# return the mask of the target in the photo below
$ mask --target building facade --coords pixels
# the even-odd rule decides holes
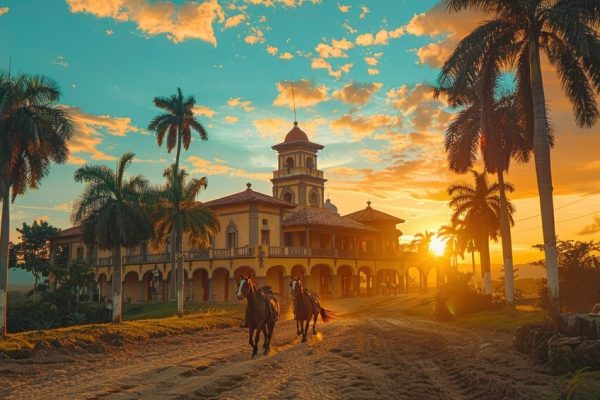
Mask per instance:
[[[287,293],[290,277],[303,274],[305,286],[326,298],[389,293],[407,290],[411,284],[424,289],[427,285],[428,268],[420,264],[415,253],[400,251],[399,238],[403,233],[396,227],[405,220],[377,210],[368,202],[365,208],[342,216],[330,201],[325,199],[325,183],[324,172],[318,169],[318,153],[324,146],[311,142],[295,121],[293,128],[282,142],[272,147],[277,153],[277,170],[273,171],[272,196],[254,191],[249,182],[243,191],[203,203],[214,210],[222,228],[212,239],[209,248],[194,248],[184,243],[183,247],[185,295],[188,301],[207,301],[226,302],[234,300],[235,282],[240,275],[252,274],[259,285],[271,285],[276,293]],[[154,250],[144,245],[134,248],[123,249],[123,299],[132,302],[162,301],[174,297],[174,277],[169,260],[169,248],[166,243],[163,249]],[[52,246],[66,246],[70,260],[82,260],[91,263],[95,272],[101,297],[110,296],[110,286],[112,282],[112,260],[110,252],[86,246],[81,239],[81,228],[73,227],[62,231],[52,242]],[[418,272],[417,282],[409,277],[408,270],[413,266]]]

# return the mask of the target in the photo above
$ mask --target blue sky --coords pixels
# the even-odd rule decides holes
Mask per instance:
[[[130,171],[148,176],[153,183],[160,183],[162,171],[175,157],[156,145],[155,137],[145,129],[158,110],[152,105],[152,97],[170,95],[180,86],[185,94],[196,95],[200,120],[209,131],[209,142],[193,141],[182,162],[195,175],[206,175],[210,182],[204,200],[243,190],[249,180],[258,191],[271,193],[269,178],[277,160],[270,146],[281,141],[293,123],[288,80],[293,73],[300,126],[315,141],[326,145],[319,158],[321,168],[326,170],[327,193],[345,214],[362,207],[368,199],[378,208],[406,219],[406,237],[425,229],[434,229],[447,221],[445,187],[458,177],[447,172],[442,143],[443,128],[451,116],[443,103],[433,100],[428,86],[434,82],[440,64],[459,39],[482,19],[474,14],[448,16],[435,0],[364,0],[360,1],[300,0],[236,0],[165,1],[135,0],[0,0],[0,68],[6,68],[11,55],[13,73],[41,73],[56,80],[64,92],[60,103],[70,108],[81,129],[71,146],[72,157],[66,165],[54,166],[40,189],[17,200],[13,210],[12,224],[46,216],[56,226],[69,227],[70,204],[83,189],[71,179],[75,169],[85,163],[109,163],[126,151],[134,151],[138,159]],[[536,212],[533,166],[527,165],[513,173],[513,182],[524,190],[518,195],[523,217]],[[559,101],[553,110],[560,126],[564,119],[565,130],[574,131],[568,109]],[[566,202],[582,194],[581,187],[570,187],[561,194]],[[522,238],[523,249],[540,240]],[[578,163],[594,162],[593,155],[579,157]]]

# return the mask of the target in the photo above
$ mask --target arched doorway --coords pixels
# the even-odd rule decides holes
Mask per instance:
[[[421,274],[420,270],[416,267],[409,267],[407,271],[405,276],[406,282],[406,288],[407,292],[420,292],[422,287],[422,281]]]
[[[137,272],[133,271],[129,271],[125,276],[123,282],[123,293],[122,300],[128,303],[141,301],[140,296],[140,287],[141,283],[139,281]]]
[[[373,275],[372,270],[368,267],[364,266],[359,268],[359,272],[358,276],[359,280],[358,285],[358,295],[368,295],[372,294],[373,288]]]
[[[266,275],[266,285],[271,286],[273,291],[280,294],[285,294],[284,271],[284,267],[280,265],[279,266],[275,266],[268,269]]]
[[[392,269],[385,269],[377,271],[377,286],[378,294],[383,295],[397,295],[399,288],[399,280],[398,275],[396,271]]]
[[[337,282],[338,292],[341,297],[350,297],[354,295],[353,273],[352,268],[348,265],[343,265],[338,268],[337,273]]]
[[[98,292],[99,297],[98,301],[104,301],[102,300],[106,299],[109,294],[109,289],[108,280],[106,274],[102,273],[103,274],[100,274],[97,280],[99,294]]]
[[[428,271],[426,281],[423,283],[425,284],[425,288],[436,288],[438,287],[440,283],[438,280],[439,276],[439,272],[437,267],[431,267]]]
[[[198,302],[207,301],[209,293],[208,286],[208,272],[201,267],[193,272],[192,276],[191,287],[191,301]]]
[[[163,281],[163,277],[162,272],[158,269],[150,270],[145,273],[143,277],[144,297],[143,301],[150,302],[155,300],[158,301],[164,301],[165,299],[164,295],[166,286]],[[156,274],[156,279],[155,276],[155,272]]]
[[[312,267],[310,275],[310,289],[318,293],[321,298],[328,298],[333,297],[334,293],[334,285],[331,270],[329,266],[323,264],[319,264]]]
[[[224,268],[218,268],[213,272],[212,279],[212,296],[214,301],[221,302],[225,302],[229,301],[229,271]]]

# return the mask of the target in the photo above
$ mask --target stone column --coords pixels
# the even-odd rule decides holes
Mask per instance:
[[[213,300],[213,280],[210,276],[207,280],[208,294],[208,302],[212,302]]]

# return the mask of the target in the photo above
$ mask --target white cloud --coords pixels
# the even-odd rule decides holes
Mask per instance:
[[[68,68],[70,66],[64,56],[57,56],[51,63],[51,64],[60,66],[64,68]]]

